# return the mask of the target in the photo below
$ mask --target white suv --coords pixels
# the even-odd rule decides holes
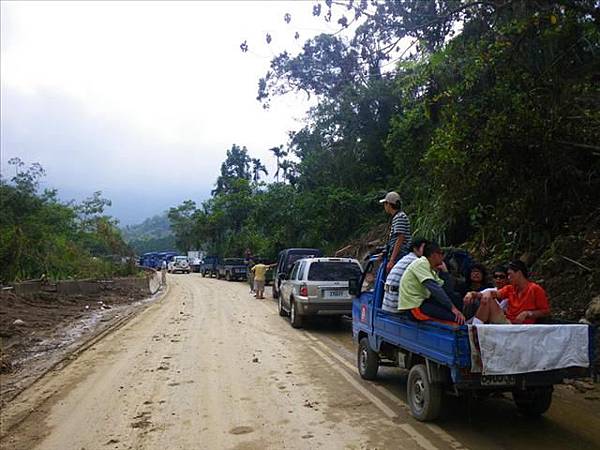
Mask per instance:
[[[292,327],[297,328],[301,327],[304,316],[313,315],[338,315],[351,314],[353,297],[349,292],[349,280],[353,279],[358,281],[362,274],[362,269],[357,259],[345,258],[322,257],[318,258],[306,258],[298,260],[292,267],[289,273],[285,275],[281,286],[281,294],[278,299],[278,308],[280,317],[289,315]]]
[[[187,273],[189,274],[191,270],[187,257],[183,256],[175,256],[168,264],[168,271],[171,273],[181,272],[182,273]]]

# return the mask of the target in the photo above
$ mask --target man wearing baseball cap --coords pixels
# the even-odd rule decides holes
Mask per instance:
[[[410,222],[407,215],[401,209],[401,201],[400,196],[397,192],[391,191],[386,194],[379,202],[383,204],[386,213],[392,217],[390,231],[386,248],[388,260],[385,273],[389,273],[398,260],[410,252],[411,236]]]

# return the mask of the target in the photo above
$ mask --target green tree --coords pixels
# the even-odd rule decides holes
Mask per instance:
[[[251,179],[252,175],[250,171],[250,165],[251,159],[248,155],[248,151],[245,146],[243,147],[233,144],[231,149],[227,150],[226,160],[222,163],[220,176],[218,177],[215,188],[212,192],[213,195],[218,195],[229,192],[233,188],[234,180],[238,179],[249,180]]]
[[[131,252],[122,239],[114,221],[111,217],[103,215],[102,201],[99,193],[78,207],[58,201],[57,190],[45,190],[39,193],[39,182],[46,172],[39,164],[33,164],[27,168],[20,159],[14,158],[9,163],[15,167],[15,175],[10,181],[0,178],[0,281],[5,282],[35,278],[46,275],[52,278],[111,276],[115,274],[131,273],[132,266],[121,264],[121,257],[131,256]]]
[[[263,174],[268,175],[268,172],[265,166],[261,163],[260,159],[256,158],[251,158],[252,172],[252,179],[254,183],[258,183],[260,179],[260,175],[261,171]]]

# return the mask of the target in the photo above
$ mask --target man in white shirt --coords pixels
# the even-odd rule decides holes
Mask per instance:
[[[382,309],[388,312],[394,313],[398,313],[399,286],[402,275],[410,263],[422,256],[424,247],[427,242],[425,239],[418,238],[413,240],[411,244],[411,251],[396,263],[391,270],[386,279],[384,287],[384,295]]]

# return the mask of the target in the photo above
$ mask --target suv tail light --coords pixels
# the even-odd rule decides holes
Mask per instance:
[[[299,294],[302,296],[307,297],[308,295],[308,289],[306,285],[302,285],[299,290]]]

